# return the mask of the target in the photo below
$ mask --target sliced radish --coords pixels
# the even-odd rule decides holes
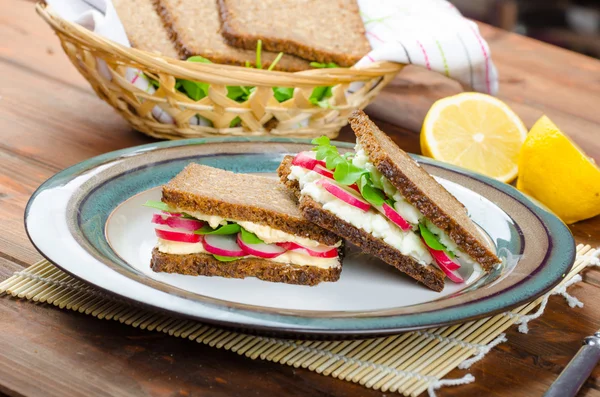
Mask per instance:
[[[455,270],[459,269],[461,265],[451,260],[445,252],[440,250],[435,250],[428,246],[422,238],[423,242],[433,257],[440,268],[446,275],[450,280],[456,283],[463,283],[464,280]]]
[[[176,213],[167,211],[162,210],[164,211],[161,211],[163,214],[175,217],[181,217],[184,215],[180,213]]]
[[[366,212],[370,209],[371,205],[361,197],[359,197],[356,195],[334,183],[326,179],[321,179],[316,183],[322,186],[327,191],[339,199],[349,204]]]
[[[312,247],[308,248],[293,242],[283,242],[275,244],[281,247],[288,251],[300,252],[308,254],[309,256],[323,258],[334,258],[338,256],[338,249],[335,247],[320,245],[316,247]]]
[[[324,167],[326,166],[325,161],[314,159],[312,152],[301,152],[296,155],[292,161],[292,165],[300,166],[307,169],[312,170],[318,165]]]
[[[236,239],[236,234],[231,235],[205,235],[203,241],[203,245],[205,250],[210,253],[216,255],[232,257],[236,257],[247,256],[243,249],[237,244]]]
[[[320,165],[318,165],[312,170],[315,172],[330,179],[335,181],[333,174],[333,172],[324,167]],[[355,183],[349,186],[343,185],[343,187],[347,187],[354,190],[358,193],[360,194],[360,191],[357,184]]]
[[[428,247],[430,251],[430,252],[436,261],[438,263],[442,263],[446,266],[445,267],[452,271],[457,270],[461,267],[461,265],[450,258],[446,252],[439,250],[434,250]]]
[[[318,165],[316,165],[312,170],[323,176],[324,176],[330,179],[334,179],[333,174],[333,172],[328,169],[324,166]]]
[[[287,250],[275,244],[268,244],[264,243],[254,244],[250,244],[243,241],[240,234],[237,235],[237,243],[242,249],[246,254],[268,259],[277,257],[284,253]]]
[[[156,228],[155,230],[156,236],[162,239],[170,241],[189,243],[197,243],[202,241],[202,236],[187,232],[188,231],[178,231],[170,230],[166,228]]]
[[[165,225],[174,228],[179,228],[184,229],[188,231],[194,231],[200,229],[205,223],[194,219],[185,218],[174,216],[169,216],[158,214],[154,214],[152,219],[152,223],[161,225]]]
[[[412,229],[412,225],[405,220],[397,211],[388,204],[384,202],[381,208],[376,208],[381,212],[390,220],[399,227],[402,231],[408,231]]]

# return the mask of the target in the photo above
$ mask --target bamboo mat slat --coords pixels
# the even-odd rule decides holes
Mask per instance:
[[[567,287],[581,280],[579,273],[587,267],[599,264],[600,250],[594,250],[588,245],[578,245],[576,262],[570,273],[548,294],[508,312],[466,323],[372,339],[344,341],[289,340],[249,335],[225,330],[191,320],[184,320],[132,306],[111,297],[66,274],[47,261],[41,261],[14,275],[0,284],[0,295],[7,294],[13,297],[52,305],[107,320],[111,320],[149,331],[161,332],[221,349],[225,349],[252,359],[266,360],[299,368],[305,368],[327,376],[357,383],[382,392],[400,393],[406,396],[417,396],[427,390],[431,396],[442,386],[458,385],[475,381],[469,373],[458,379],[444,379],[445,375],[456,368],[465,369],[482,358],[496,345],[507,340],[503,332],[513,324],[520,324],[520,332],[527,332],[527,322],[541,316],[550,295],[563,294],[570,306],[581,306],[580,302],[565,291]]]

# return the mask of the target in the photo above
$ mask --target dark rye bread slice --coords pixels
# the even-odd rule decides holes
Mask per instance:
[[[281,52],[298,56],[307,60],[326,63],[333,62],[342,67],[351,67],[372,49],[365,35],[365,30],[356,0],[338,0],[334,1],[314,0],[218,0],[223,25],[221,33],[229,44],[241,48],[254,49],[258,40],[262,40],[264,48],[270,51]]]
[[[113,4],[122,23],[132,47],[151,52],[156,52],[169,57],[180,58],[179,54],[154,6],[154,0],[113,0]]]
[[[465,207],[406,153],[402,150],[384,133],[372,122],[364,112],[356,109],[349,118],[350,124],[357,137],[357,141],[366,152],[370,160],[375,166],[407,200],[413,205],[430,221],[436,226],[441,229],[465,252],[478,262],[485,270],[489,270],[493,265],[500,263],[500,259],[494,254],[470,218]]]
[[[293,156],[286,156],[277,170],[281,180],[299,199],[299,208],[306,219],[348,240],[365,252],[377,257],[413,278],[433,290],[439,292],[443,290],[445,275],[441,270],[432,265],[422,265],[412,258],[404,255],[398,250],[382,240],[363,230],[359,229],[328,211],[323,209],[322,205],[318,203],[308,196],[301,196],[298,181],[288,179]]]
[[[217,216],[231,220],[252,222],[283,231],[287,233],[312,239],[329,246],[337,244],[340,240],[336,235],[306,220],[298,209],[292,193],[274,179],[265,177],[245,174],[240,174],[197,164],[190,164],[167,184],[162,187],[162,201],[171,206],[183,211],[197,211],[203,214]]]
[[[227,44],[220,33],[221,23],[216,0],[154,0],[157,9],[165,25],[177,47],[181,56],[185,59],[191,56],[198,55],[208,59],[215,63],[237,65],[244,66],[248,61],[251,66],[256,66],[256,46],[246,49],[235,48]],[[273,69],[292,72],[310,69],[309,62],[290,55],[284,55]],[[262,50],[261,57],[263,69],[269,67],[279,54]]]
[[[230,278],[256,277],[266,281],[313,286],[325,281],[333,282],[339,279],[342,267],[340,266],[326,269],[313,266],[305,266],[285,264],[258,258],[246,258],[230,262],[223,262],[216,259],[211,255],[202,253],[196,254],[178,255],[162,253],[156,247],[152,254],[151,267],[153,271],[189,275],[216,276]],[[341,260],[343,250],[340,246],[339,252]]]

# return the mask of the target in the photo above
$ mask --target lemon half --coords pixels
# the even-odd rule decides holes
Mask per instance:
[[[521,151],[519,165],[519,178],[517,182],[518,189],[542,202],[564,221],[568,224],[595,216],[600,214],[600,170],[594,162],[564,134],[559,129],[548,117],[544,116],[538,120],[529,133]]]
[[[468,92],[445,98],[435,102],[426,116],[421,133],[421,149],[423,154],[438,160],[475,171],[504,182],[510,182],[517,176],[519,153],[528,131],[520,119],[505,103],[494,97],[484,94]]]

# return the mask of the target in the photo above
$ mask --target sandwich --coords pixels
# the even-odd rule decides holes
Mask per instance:
[[[276,180],[265,177],[235,173],[197,164],[190,164],[173,179],[162,188],[162,200],[157,202],[147,202],[146,205],[159,210],[152,218],[158,241],[152,253],[151,268],[156,272],[178,273],[187,275],[216,276],[234,278],[256,277],[262,280],[312,286],[324,281],[338,281],[342,266],[343,246],[340,237],[306,220],[297,207],[293,194]]]
[[[500,261],[493,249],[468,215],[466,208],[415,161],[403,151],[359,109],[352,113],[349,120],[357,139],[355,153],[340,154],[325,136],[312,141],[316,146],[312,152],[302,152],[294,156],[286,156],[277,170],[281,180],[298,197],[300,210],[306,219],[336,234],[401,271],[435,291],[442,291],[446,277],[457,284],[464,281],[458,270],[463,265],[478,266],[486,272]]]

